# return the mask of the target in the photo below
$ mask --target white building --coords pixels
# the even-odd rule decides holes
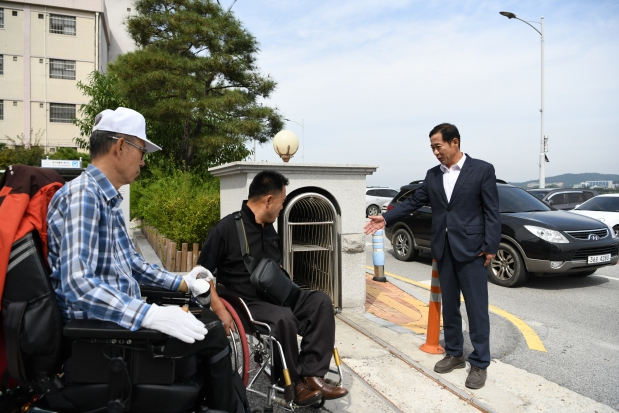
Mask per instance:
[[[79,81],[87,83],[89,74],[96,70],[105,72],[108,62],[115,60],[118,55],[135,49],[135,45],[126,32],[124,22],[133,12],[133,0],[37,0],[28,2],[0,0],[0,142],[7,142],[6,136],[14,138],[24,135],[24,144],[38,138],[38,143],[52,152],[58,147],[75,147],[74,138],[79,136],[79,129],[71,123],[72,118],[79,115],[79,107],[88,101],[76,86]]]
[[[611,189],[615,187],[615,185],[613,185],[613,181],[586,181],[581,183],[581,187],[598,188],[607,188]]]

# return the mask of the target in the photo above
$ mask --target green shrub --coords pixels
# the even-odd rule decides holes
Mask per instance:
[[[161,235],[179,244],[179,249],[181,243],[202,243],[206,238],[208,232],[219,220],[220,210],[219,179],[211,177],[206,178],[176,169],[169,173],[169,168],[163,168],[156,165],[149,165],[149,177],[134,182],[131,186],[131,217],[141,219],[144,223],[157,229]]]
[[[0,170],[5,170],[10,165],[15,165],[20,164],[32,166],[41,166],[41,159],[44,159],[45,149],[39,143],[42,134],[41,130],[33,135],[32,131],[30,131],[30,144],[24,144],[25,139],[24,134],[19,135],[14,139],[5,134],[4,139],[8,142],[3,142],[0,146]]]
[[[48,155],[49,159],[58,160],[78,160],[82,157],[82,167],[85,168],[89,165],[90,161],[90,157],[89,153],[78,152],[76,149],[67,147],[59,147],[55,153]]]

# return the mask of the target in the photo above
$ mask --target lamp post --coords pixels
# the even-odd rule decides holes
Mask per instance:
[[[302,161],[304,161],[304,148],[305,144],[304,131],[304,120],[302,119],[300,123],[297,121],[292,120],[284,118],[285,121],[296,123],[302,127]]]
[[[545,165],[547,145],[547,141],[544,132],[544,17],[541,17],[541,22],[532,22],[541,25],[541,31],[527,21],[520,19],[514,13],[502,11],[500,14],[510,19],[516,19],[525,23],[534,29],[541,37],[541,110],[540,108],[541,116],[541,137],[540,144],[539,167],[539,188],[545,188]]]

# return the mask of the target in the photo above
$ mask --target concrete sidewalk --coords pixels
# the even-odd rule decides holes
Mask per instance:
[[[398,303],[390,311],[374,312],[382,318],[367,312],[362,314],[345,312],[337,316],[336,340],[341,357],[352,377],[348,379],[350,395],[342,400],[328,401],[323,408],[331,412],[399,411],[404,412],[466,412],[470,411],[511,412],[617,412],[614,409],[562,387],[543,378],[494,359],[488,369],[488,379],[484,388],[477,390],[468,389],[464,385],[470,366],[443,375],[433,372],[434,365],[443,356],[427,354],[418,349],[425,341],[425,335],[414,333],[410,317],[417,308],[409,304],[410,311],[400,311],[407,305],[407,296],[413,301],[418,300],[390,283],[377,283],[367,277],[367,286],[372,295],[368,294],[369,306],[374,305],[377,290],[382,296],[382,303]]]
[[[477,390],[467,389],[464,385],[470,366],[441,376],[433,371],[434,364],[443,356],[427,354],[418,349],[425,342],[424,323],[427,319],[427,305],[418,299],[424,295],[416,294],[417,298],[397,287],[397,281],[385,283],[373,282],[370,274],[359,274],[366,277],[367,297],[365,312],[344,312],[336,316],[336,342],[343,364],[344,375],[343,384],[349,391],[348,395],[341,399],[326,402],[320,410],[331,412],[384,412],[502,412],[582,412],[601,413],[617,411],[538,376],[494,359],[488,369],[488,379],[484,388]],[[140,231],[134,231],[134,240],[138,250],[148,262],[161,264]],[[251,398],[252,408],[260,408],[261,398]],[[318,412],[313,407],[297,409],[300,412]],[[275,412],[286,412],[282,407],[275,406]]]

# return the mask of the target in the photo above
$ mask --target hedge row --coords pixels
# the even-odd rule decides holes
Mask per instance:
[[[151,175],[146,179],[135,181],[131,186],[131,217],[139,219],[145,224],[156,228],[160,234],[174,242],[179,246],[183,243],[191,244],[196,243],[202,244],[210,228],[219,221],[220,211],[219,180],[215,178],[206,178],[198,176],[179,170],[169,172],[151,165],[149,169]]]

